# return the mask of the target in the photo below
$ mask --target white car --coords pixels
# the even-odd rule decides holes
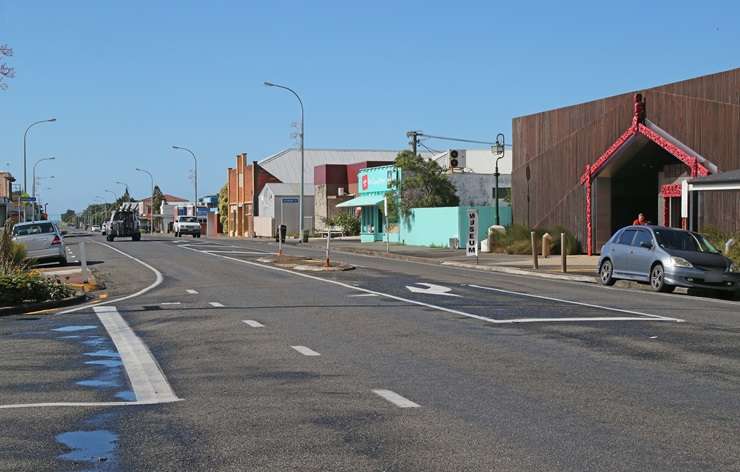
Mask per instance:
[[[177,220],[174,224],[174,228],[175,237],[180,237],[184,234],[191,234],[195,238],[200,238],[201,234],[201,227],[196,217],[192,216],[178,216]]]
[[[14,224],[12,232],[12,240],[24,246],[27,253],[27,257],[41,263],[55,261],[63,265],[67,264],[66,250],[62,234],[54,224],[50,221],[34,221]]]
[[[100,232],[101,230],[100,226],[96,225],[92,225],[94,226],[91,226],[91,231],[94,232]]]

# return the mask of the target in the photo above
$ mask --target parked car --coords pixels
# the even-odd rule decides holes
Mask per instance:
[[[91,227],[91,231],[94,232],[100,232],[101,230],[100,226],[96,225],[92,225]]]
[[[192,216],[184,216],[180,215],[177,219],[174,224],[174,231],[176,237],[180,237],[184,234],[191,234],[195,238],[200,238],[201,234],[201,227],[196,217]]]
[[[27,252],[27,257],[41,263],[55,261],[63,265],[67,264],[66,250],[62,233],[51,221],[35,221],[31,222],[18,223],[13,227],[12,234],[12,240],[24,246]]]
[[[604,285],[613,285],[617,279],[626,279],[649,283],[654,291],[670,292],[677,286],[692,288],[704,288],[727,292],[740,291],[740,268],[716,249],[705,237],[698,233],[678,229],[650,225],[646,226],[629,226],[618,230],[602,248],[598,264],[600,282]]]

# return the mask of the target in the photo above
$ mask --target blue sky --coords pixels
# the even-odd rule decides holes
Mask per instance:
[[[199,194],[215,193],[225,180],[226,169],[238,152],[257,160],[294,144],[291,123],[299,120],[297,102],[286,92],[262,86],[264,80],[287,84],[302,94],[306,107],[306,147],[402,149],[407,145],[405,131],[416,128],[432,134],[487,140],[504,131],[509,142],[512,117],[738,67],[740,45],[740,4],[731,1],[579,2],[290,1],[64,2],[0,0],[0,43],[8,43],[16,52],[9,60],[17,75],[0,94],[0,167],[22,178],[22,132],[33,121],[56,116],[57,123],[37,126],[29,132],[29,170],[36,158],[56,156],[57,160],[40,164],[39,175],[56,177],[40,186],[53,216],[68,208],[81,209],[107,190],[122,191],[116,180],[127,182],[136,198],[149,192],[148,176],[135,171],[136,166],[149,169],[164,192],[191,197],[190,156],[170,149],[172,144],[189,147],[199,155]],[[429,142],[436,149],[450,148],[450,144]]]

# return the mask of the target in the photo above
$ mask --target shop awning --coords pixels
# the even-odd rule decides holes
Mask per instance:
[[[384,195],[362,195],[360,196],[344,202],[337,205],[337,207],[352,207],[371,206],[375,206],[384,201]]]

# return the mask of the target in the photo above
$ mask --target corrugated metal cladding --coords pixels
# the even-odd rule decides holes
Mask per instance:
[[[314,184],[314,167],[325,164],[349,164],[368,161],[393,161],[399,151],[375,150],[352,150],[330,149],[305,149],[304,162],[304,184]],[[281,181],[287,183],[300,183],[300,149],[288,149],[259,161],[259,165]]]
[[[592,163],[629,127],[633,114],[633,93],[642,93],[646,102],[646,117],[686,145],[717,165],[721,172],[740,168],[740,68],[648,89],[634,91],[577,105],[516,118],[512,122],[513,139],[512,200],[515,223],[536,227],[562,225],[574,233],[581,241],[585,241],[585,191],[578,181],[587,163]],[[740,205],[737,192],[709,192],[703,196],[701,225],[713,225],[729,231],[740,231]]]

